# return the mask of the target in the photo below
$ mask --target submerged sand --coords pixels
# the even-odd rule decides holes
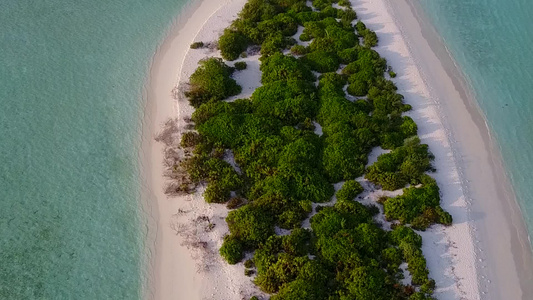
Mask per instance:
[[[435,279],[438,287],[434,295],[439,299],[521,299],[530,294],[528,283],[533,279],[530,248],[522,218],[487,128],[459,72],[442,44],[434,40],[435,34],[417,11],[410,0],[351,0],[361,20],[379,36],[380,43],[376,50],[385,58],[399,76],[393,80],[414,110],[408,114],[418,123],[420,137],[435,155],[436,179],[442,191],[442,207],[453,215],[454,223],[452,227],[434,226],[423,234],[423,247],[431,277]],[[186,125],[182,118],[189,116],[193,111],[186,101],[175,101],[172,92],[175,87],[187,81],[201,58],[220,55],[208,49],[190,50],[189,45],[194,41],[210,42],[215,40],[236,16],[247,0],[204,0],[193,5],[181,16],[155,55],[146,92],[148,101],[143,132],[143,167],[146,171],[146,188],[151,210],[152,255],[149,287],[145,298],[154,299],[241,299],[260,293],[245,275],[242,263],[232,266],[225,263],[218,254],[222,239],[228,230],[224,220],[228,210],[222,205],[206,205],[199,193],[190,196],[168,197],[164,194],[163,144],[155,142],[154,138],[169,118],[176,118],[181,129]],[[243,73],[237,73],[235,79],[244,88],[240,98],[249,96],[260,83],[258,55],[246,58],[249,67]],[[214,230],[206,231],[203,224],[197,221],[199,217],[207,217],[215,226]]]

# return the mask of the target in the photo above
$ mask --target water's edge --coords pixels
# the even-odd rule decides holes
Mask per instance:
[[[477,101],[471,82],[448,50],[445,42],[434,27],[418,1],[409,0],[391,1],[390,5],[396,8],[400,5],[407,5],[420,24],[421,34],[439,60],[442,66],[458,92],[470,116],[482,137],[487,152],[490,165],[495,177],[495,189],[503,210],[502,214],[510,228],[510,234],[512,254],[522,293],[523,300],[533,293],[533,288],[530,283],[533,279],[533,264],[531,247],[529,241],[529,234],[513,187],[508,177],[508,171],[505,167],[503,159],[497,143],[489,128],[486,118]],[[475,221],[474,235],[480,239],[484,245],[497,243],[498,239],[491,235],[491,232],[486,230],[488,220],[476,217],[477,214],[487,215],[486,209],[495,209],[483,203],[484,199],[474,198],[472,204],[472,209],[469,213]],[[479,284],[487,283],[485,267],[478,263],[478,269],[482,271],[478,273]],[[493,291],[489,281],[487,287],[491,296],[500,292]],[[486,271],[491,278],[499,270],[493,270]],[[490,260],[497,260],[497,256],[489,258],[483,262],[490,264]],[[475,185],[469,182],[469,188],[476,189]],[[462,147],[459,152],[466,152],[466,147]],[[466,161],[465,168],[471,168]],[[467,179],[475,179],[468,175]],[[449,109],[447,113],[453,113]],[[411,38],[406,35],[406,39]]]

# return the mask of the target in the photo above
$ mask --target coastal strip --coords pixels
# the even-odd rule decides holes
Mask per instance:
[[[178,235],[176,215],[184,205],[191,202],[182,197],[172,198],[167,197],[163,192],[166,180],[163,176],[164,172],[164,145],[154,140],[168,120],[177,117],[179,110],[172,92],[178,83],[181,74],[191,74],[197,64],[186,59],[190,45],[200,31],[207,28],[203,25],[222,7],[226,5],[232,1],[206,0],[194,0],[178,17],[170,29],[167,37],[158,48],[153,59],[148,80],[144,90],[146,101],[142,138],[142,169],[144,174],[143,198],[147,203],[143,204],[148,215],[148,242],[147,249],[149,253],[147,283],[143,293],[145,299],[201,299],[201,289],[203,282],[204,274],[199,273],[197,262],[192,257],[191,251],[184,242],[184,238]],[[223,28],[229,24],[221,24],[218,28]]]
[[[482,299],[528,299],[533,293],[533,288],[530,283],[533,279],[533,266],[529,236],[513,191],[502,162],[501,156],[490,133],[483,115],[463,75],[430,23],[426,18],[420,6],[415,0],[388,1],[395,19],[424,80],[428,86],[433,99],[438,103],[441,119],[448,130],[464,189],[470,203],[468,213],[475,244],[477,274]]]
[[[473,222],[469,213],[470,205],[465,192],[465,181],[460,174],[460,162],[456,159],[455,148],[450,142],[450,131],[442,124],[442,114],[439,107],[440,101],[449,95],[447,90],[431,94],[431,85],[447,79],[447,74],[434,72],[424,77],[420,71],[420,61],[415,60],[405,39],[405,33],[399,29],[400,19],[410,23],[417,22],[413,16],[397,15],[400,11],[391,6],[388,0],[354,0],[354,8],[360,12],[359,16],[371,30],[375,30],[381,42],[375,48],[388,62],[399,75],[395,79],[400,94],[405,95],[405,102],[413,106],[413,110],[407,113],[418,125],[421,141],[430,146],[430,150],[435,156],[434,162],[437,173],[433,175],[441,189],[441,206],[452,214],[454,221],[451,227],[433,227],[420,233],[423,238],[423,251],[427,260],[430,276],[436,280],[436,289],[433,295],[438,299],[481,299],[481,292],[479,286],[476,264],[475,242],[472,234]],[[441,65],[430,65],[431,71]],[[456,122],[465,122],[462,118]]]

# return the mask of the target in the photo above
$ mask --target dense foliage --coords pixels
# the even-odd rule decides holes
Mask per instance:
[[[409,109],[392,81],[386,79],[387,63],[372,47],[377,44],[377,36],[360,21],[354,25],[357,15],[350,7],[349,1],[313,0],[314,11],[302,0],[249,0],[238,17],[218,40],[222,55],[226,60],[235,60],[250,45],[261,45],[261,85],[250,98],[227,102],[223,100],[241,91],[231,76],[233,70],[220,59],[205,59],[190,79],[191,89],[187,94],[192,105],[197,108],[192,117],[197,133],[184,134],[183,145],[195,149],[182,163],[193,182],[208,184],[203,197],[209,202],[227,202],[231,210],[226,219],[230,232],[219,251],[229,264],[239,263],[247,252],[253,252],[253,260],[246,262],[248,276],[256,270],[255,283],[264,291],[275,295],[270,299],[324,299],[337,300],[360,299],[430,299],[435,282],[430,279],[421,249],[422,239],[412,228],[423,230],[434,223],[451,224],[451,216],[441,208],[438,185],[430,176],[432,155],[416,136],[418,128],[412,119],[401,114]],[[363,175],[371,182],[389,191],[406,187],[402,195],[381,201],[386,218],[395,222],[393,231],[386,231],[373,219],[380,209],[362,204],[358,197],[364,190],[357,178]],[[391,150],[367,168],[368,155],[375,146]],[[414,287],[400,284],[402,262],[407,263]],[[224,158],[228,151],[232,152],[240,170],[236,171]],[[309,46],[297,45],[293,37],[302,25],[301,41],[310,41]],[[333,183],[344,181],[333,203],[329,202],[334,194]],[[290,229],[290,234],[283,236],[275,235],[276,228]],[[307,222],[311,227],[303,230],[302,223],[315,213]],[[315,133],[316,125],[321,125],[321,136]],[[337,2],[342,8],[333,8],[332,2]],[[327,203],[324,207],[312,203]]]
[[[211,58],[200,61],[199,66],[195,72],[190,76],[190,89],[185,93],[193,107],[198,107],[203,103],[222,100],[230,96],[236,95],[240,93],[242,89],[231,76],[233,69],[225,64],[221,59],[214,58]]]

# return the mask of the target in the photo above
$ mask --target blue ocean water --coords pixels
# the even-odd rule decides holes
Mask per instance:
[[[139,299],[144,281],[143,270],[145,227],[140,209],[140,179],[138,159],[143,103],[142,92],[151,58],[173,20],[190,0],[123,0],[119,1],[89,0],[68,1],[64,0],[2,0],[0,7],[0,299]]]
[[[530,234],[533,235],[533,185],[531,174],[533,167],[533,60],[531,56],[533,49],[533,1],[525,0],[502,1],[498,0],[422,0],[420,3],[431,21],[444,40],[454,58],[464,73],[472,87],[477,101],[485,116],[502,154],[505,166],[514,188]]]

